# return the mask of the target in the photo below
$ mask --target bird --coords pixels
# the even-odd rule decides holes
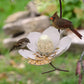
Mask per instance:
[[[73,28],[73,25],[71,21],[64,19],[60,18],[57,14],[57,12],[55,12],[53,16],[50,17],[50,20],[52,20],[52,25],[58,29],[58,32],[61,28],[62,30],[68,28],[81,39],[82,39],[82,35]]]
[[[28,38],[23,38],[19,40],[18,40],[14,45],[9,51],[10,52],[14,50],[23,49],[28,49],[27,46],[28,43],[30,42]]]

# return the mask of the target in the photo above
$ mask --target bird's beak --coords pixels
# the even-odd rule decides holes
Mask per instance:
[[[53,17],[50,17],[50,20],[53,20]]]

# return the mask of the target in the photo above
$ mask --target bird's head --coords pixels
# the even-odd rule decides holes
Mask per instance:
[[[49,17],[51,18],[49,19],[53,21],[59,18],[59,15],[58,17],[57,12],[55,12],[53,16]]]
[[[28,43],[29,42],[30,43],[29,39],[28,38],[24,38],[24,41]]]

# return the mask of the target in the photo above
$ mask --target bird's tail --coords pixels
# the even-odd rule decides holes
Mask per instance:
[[[72,27],[70,28],[72,32],[76,34],[80,39],[82,39],[82,35],[74,29]]]

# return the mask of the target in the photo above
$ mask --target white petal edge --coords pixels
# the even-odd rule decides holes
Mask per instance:
[[[38,51],[37,47],[37,43],[36,45],[33,43],[28,43],[27,46],[30,50],[34,52]]]
[[[58,50],[57,49],[55,57],[57,57],[63,54],[66,50],[63,48],[62,48]]]
[[[52,41],[54,45],[54,47],[55,49],[58,43],[59,43],[60,35],[58,31],[58,29],[54,28],[56,27],[51,26],[45,30],[42,34],[46,35],[50,36],[49,37]]]
[[[30,41],[30,43],[37,43],[38,40],[41,35],[41,33],[37,32],[30,32],[27,37]]]
[[[63,37],[60,41],[59,45],[58,46],[59,49],[55,51],[57,52],[56,55],[57,56],[59,56],[69,49],[69,48],[71,44],[71,38],[67,36],[65,37]]]
[[[33,52],[27,50],[21,49],[18,51],[20,55],[21,55],[25,58],[28,58],[35,59],[35,56]]]

